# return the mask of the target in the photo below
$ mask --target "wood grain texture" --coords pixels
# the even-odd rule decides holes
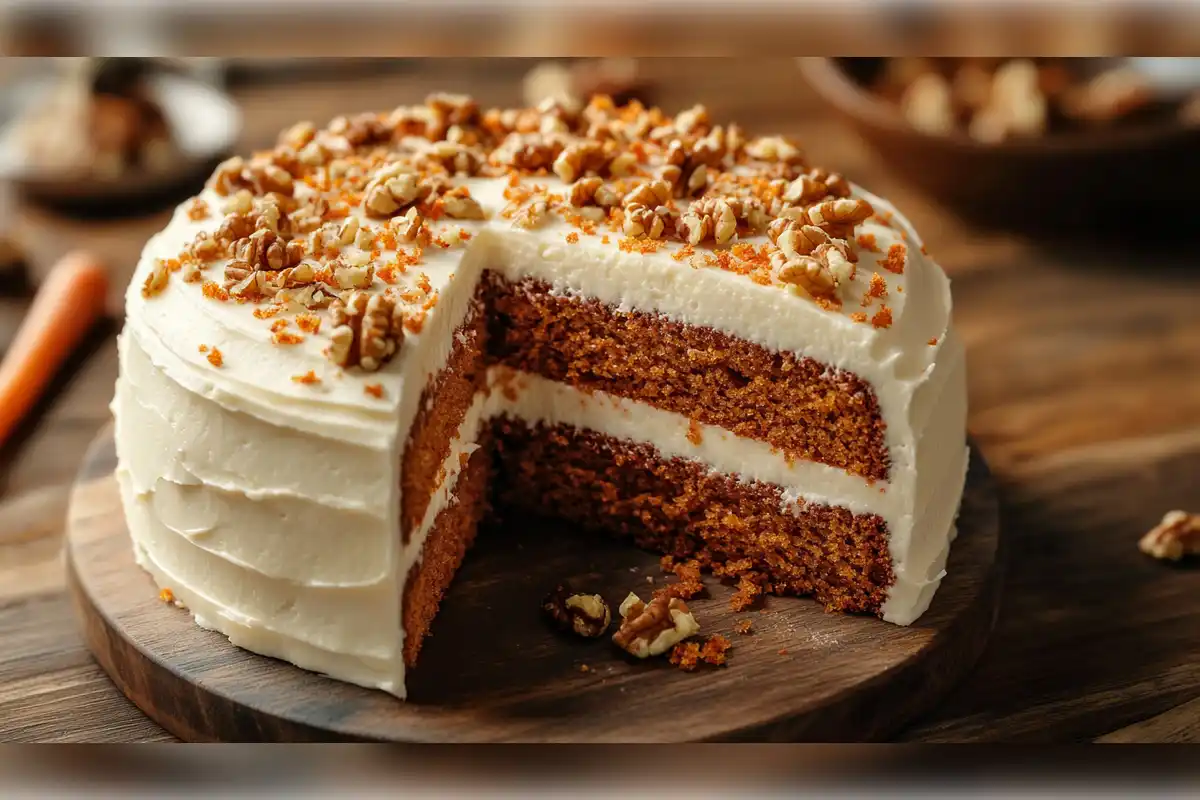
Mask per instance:
[[[997,478],[1011,559],[1000,620],[978,667],[943,703],[898,735],[906,741],[1088,741],[1131,730],[1138,741],[1200,741],[1200,671],[1200,570],[1154,563],[1136,551],[1137,538],[1171,507],[1200,510],[1200,275],[1196,226],[1176,225],[1189,239],[1185,243],[1129,240],[1113,220],[1096,220],[1094,237],[1067,241],[1025,237],[972,226],[916,192],[840,124],[825,114],[788,59],[653,59],[645,67],[670,111],[703,101],[716,119],[737,119],[752,131],[784,131],[802,140],[813,162],[829,165],[902,208],[953,281],[955,323],[967,347],[970,401],[969,429]],[[22,692],[0,691],[0,740],[155,741],[174,738],[136,711],[88,656],[71,617],[58,547],[65,517],[65,492],[89,442],[107,418],[116,368],[110,329],[89,357],[74,363],[28,425],[29,432],[0,453],[0,661],[0,687],[21,680]],[[451,87],[499,104],[520,94],[512,72],[469,60],[437,60],[409,73],[239,87],[236,92],[245,117],[242,151],[269,144],[282,125],[305,117],[319,123],[353,108],[387,107]],[[34,240],[49,249],[65,245],[41,237],[61,237],[77,247],[96,242],[128,271],[144,243],[137,227],[63,220],[23,211],[5,219],[36,219]],[[29,298],[0,291],[0,352],[6,347]],[[1135,727],[1163,715],[1161,724]],[[28,514],[40,505],[41,522]]]
[[[152,580],[135,565],[116,486],[110,433],[97,440],[72,494],[67,536],[72,596],[83,620],[86,641],[105,671],[136,705],[174,734],[191,741],[310,741],[314,740],[595,742],[666,741],[851,741],[883,739],[933,704],[969,671],[986,642],[998,609],[1004,562],[993,481],[976,453],[972,463],[948,574],[930,609],[914,626],[903,628],[867,617],[827,614],[812,600],[770,597],[758,611],[735,613],[728,607],[731,588],[706,579],[707,595],[689,602],[705,633],[725,633],[734,643],[728,667],[685,673],[659,659],[643,662],[623,657],[605,638],[591,642],[558,636],[541,620],[540,599],[560,581],[603,593],[614,607],[629,590],[646,594],[665,581],[656,556],[607,537],[589,535],[554,524],[522,520],[484,531],[452,584],[416,668],[409,673],[409,701],[336,682],[233,647],[223,636],[196,627],[188,613],[161,601]],[[751,635],[736,635],[732,624],[743,617],[754,621]]]

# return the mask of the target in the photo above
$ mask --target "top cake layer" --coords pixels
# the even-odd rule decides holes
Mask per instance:
[[[886,394],[900,385],[892,406],[903,405],[936,360],[948,326],[949,286],[906,221],[887,203],[808,163],[798,145],[780,137],[747,138],[736,125],[715,125],[700,106],[671,117],[635,104],[618,109],[602,97],[581,110],[550,102],[537,109],[483,111],[466,97],[434,96],[421,106],[336,119],[323,131],[303,123],[286,132],[275,149],[223,163],[202,195],[179,209],[170,225],[148,244],[128,298],[132,332],[159,365],[190,389],[272,422],[384,449],[412,416],[403,406],[441,365],[475,279],[484,267],[538,280],[619,308],[649,311],[852,372]]]

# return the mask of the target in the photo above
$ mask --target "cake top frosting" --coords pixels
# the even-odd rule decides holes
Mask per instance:
[[[284,132],[273,149],[230,159],[217,168],[204,193],[185,205],[166,254],[160,245],[139,289],[143,300],[155,297],[177,279],[212,302],[248,306],[243,313],[267,324],[274,345],[293,346],[324,329],[323,354],[340,367],[377,371],[398,352],[406,335],[418,335],[439,298],[439,279],[451,278],[456,251],[487,227],[539,233],[559,229],[561,242],[672,260],[682,269],[718,270],[801,297],[822,310],[877,329],[890,327],[912,241],[906,225],[892,225],[890,211],[876,207],[839,175],[809,164],[798,144],[781,136],[748,137],[737,125],[715,125],[702,105],[672,116],[634,102],[623,107],[602,96],[579,108],[554,99],[535,108],[482,110],[470,97],[439,94],[420,105],[337,118],[322,130],[303,122]],[[221,366],[223,354],[214,347],[204,354],[212,366]],[[311,372],[293,376],[298,383],[320,380]],[[872,269],[859,269],[865,256]]]

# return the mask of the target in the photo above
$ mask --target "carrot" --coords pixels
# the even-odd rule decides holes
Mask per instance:
[[[85,253],[75,252],[66,256],[52,268],[38,292],[0,366],[0,445],[6,440],[38,399],[46,386],[84,335],[104,313],[108,282],[107,270],[95,258]]]

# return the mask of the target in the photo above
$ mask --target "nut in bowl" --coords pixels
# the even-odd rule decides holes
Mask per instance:
[[[1197,96],[1166,97],[1148,76],[1140,76],[1134,67],[1113,59],[965,59],[803,58],[799,65],[808,83],[836,113],[846,120],[893,172],[958,215],[982,224],[1056,231],[1091,230],[1119,219],[1125,232],[1140,234],[1139,223],[1149,224],[1146,204],[1178,201],[1200,175],[1200,123]]]

